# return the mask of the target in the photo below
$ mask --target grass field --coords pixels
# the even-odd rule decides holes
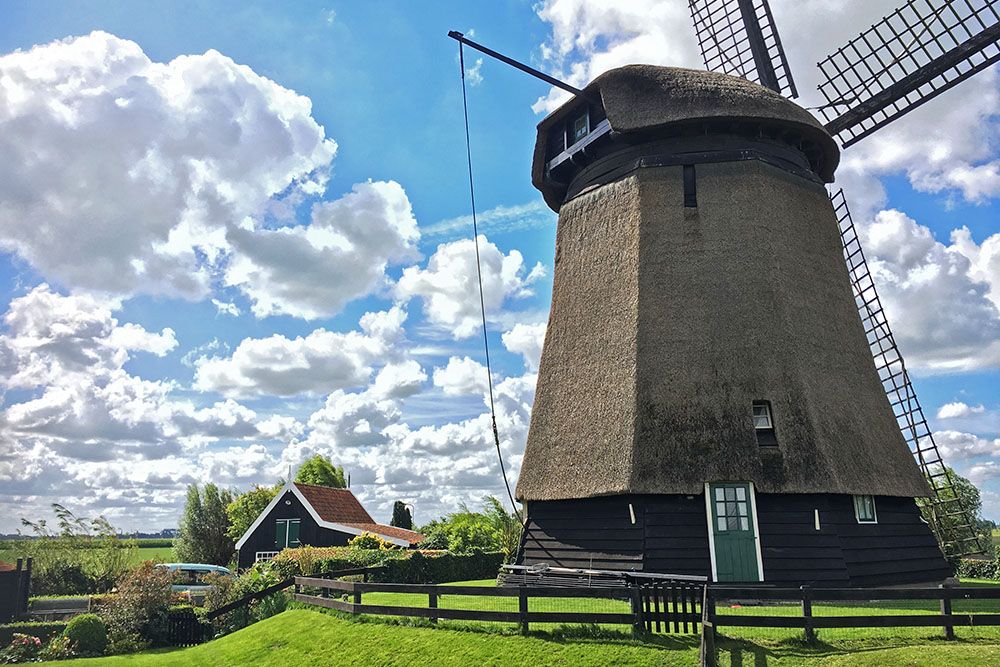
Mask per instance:
[[[627,638],[593,637],[565,635],[534,635],[526,637],[356,621],[314,611],[293,609],[210,643],[191,648],[114,657],[43,663],[50,666],[69,665],[76,667],[164,667],[194,665],[234,666],[327,664],[400,666],[413,664],[539,667],[551,665],[602,666],[662,665],[668,667],[696,665],[698,658],[697,637],[661,637],[643,641]],[[840,647],[825,645],[809,647],[794,643],[782,644],[723,641],[720,646],[720,664],[726,667],[746,666],[799,667],[869,667],[889,665],[904,667],[944,667],[968,665],[1000,667],[1000,644],[935,641],[918,646],[893,645],[882,649],[870,646]]]
[[[132,556],[130,560],[131,564],[138,564],[147,560],[158,560],[164,562],[170,562],[173,560],[172,547],[146,547],[140,546],[132,552]],[[0,562],[15,563],[17,558],[25,556],[21,550],[13,549],[0,549]]]

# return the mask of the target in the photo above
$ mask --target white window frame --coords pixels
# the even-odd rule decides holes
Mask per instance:
[[[878,524],[876,501],[874,495],[866,494],[860,495],[852,495],[852,502],[856,519],[859,524]],[[871,498],[872,519],[862,519],[859,510],[859,500],[863,498]]]
[[[754,401],[752,404],[752,414],[753,424],[756,431],[769,430],[774,430],[773,416],[769,402],[765,401]],[[767,426],[757,426],[757,416],[755,412],[757,408],[763,408],[767,421]]]
[[[266,562],[271,560],[278,555],[279,551],[258,551],[255,555],[255,563],[262,562]]]

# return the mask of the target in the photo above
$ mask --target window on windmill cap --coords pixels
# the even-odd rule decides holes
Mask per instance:
[[[575,143],[581,140],[588,134],[589,130],[588,115],[586,109],[584,112],[573,120],[571,128],[571,143]]]
[[[762,401],[755,401],[752,406],[754,427],[759,430],[762,429],[769,429],[773,428],[769,403]]]

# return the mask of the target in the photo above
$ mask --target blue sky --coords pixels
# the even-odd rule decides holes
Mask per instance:
[[[7,375],[0,432],[0,533],[60,500],[86,515],[104,513],[122,528],[172,526],[187,483],[214,480],[238,488],[273,480],[313,451],[328,453],[352,470],[357,491],[381,520],[397,497],[415,503],[419,522],[502,489],[485,428],[480,341],[469,271],[469,211],[457,45],[445,35],[453,28],[579,85],[611,66],[634,62],[699,66],[685,2],[645,0],[614,9],[589,0],[546,2],[440,3],[7,3],[0,37],[0,148],[13,157],[1,170],[0,229],[0,302],[6,305]],[[893,323],[934,429],[945,434],[948,460],[983,486],[987,516],[1000,520],[1000,375],[1000,263],[996,70],[985,73],[846,153],[837,185],[846,188]],[[467,51],[473,155],[488,267],[491,333],[505,452],[516,475],[529,417],[537,358],[550,298],[555,216],[542,205],[528,178],[535,125],[560,99],[539,81]],[[772,3],[806,106],[816,78],[811,64],[893,5],[855,1],[802,7],[788,0]],[[89,100],[105,100],[113,113],[94,112]],[[381,313],[376,324],[361,325],[366,313]]]

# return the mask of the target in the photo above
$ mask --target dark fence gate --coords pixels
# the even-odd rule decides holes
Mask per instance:
[[[174,611],[168,617],[168,632],[167,641],[170,646],[191,646],[202,643],[211,638],[212,634],[212,627],[198,618],[193,610],[185,610],[180,612]]]
[[[702,614],[701,603],[704,587],[686,582],[658,582],[643,585],[639,587],[640,606],[639,613],[643,630],[647,632],[657,632],[697,634]]]

